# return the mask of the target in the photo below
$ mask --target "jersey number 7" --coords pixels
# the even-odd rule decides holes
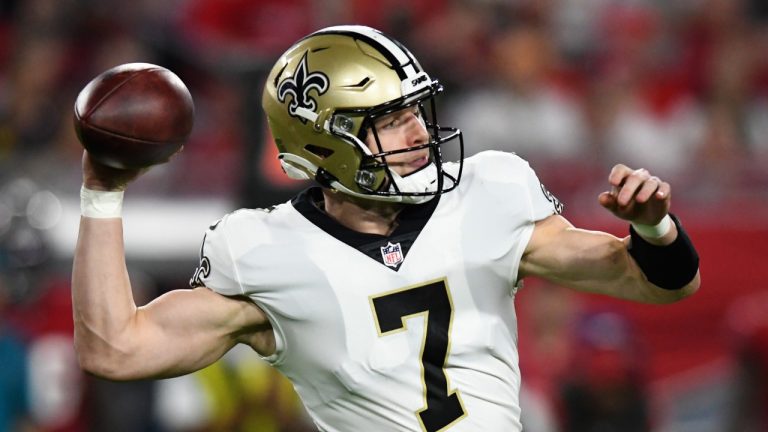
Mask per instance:
[[[408,329],[406,320],[422,315],[424,316],[425,328],[420,357],[425,406],[416,412],[418,418],[423,430],[427,432],[435,432],[443,430],[466,415],[459,390],[451,391],[445,369],[450,339],[450,331],[453,315],[452,299],[444,279],[418,286],[406,288],[370,298],[379,336],[385,336]]]

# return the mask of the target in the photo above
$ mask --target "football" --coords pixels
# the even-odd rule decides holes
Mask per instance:
[[[102,73],[89,82],[78,95],[74,109],[74,125],[79,141],[96,162],[118,169],[137,169],[167,162],[186,142],[192,130],[194,119],[194,105],[190,92],[178,76],[164,67],[146,63],[130,63],[114,67]]]

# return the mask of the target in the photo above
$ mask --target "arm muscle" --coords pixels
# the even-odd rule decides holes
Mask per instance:
[[[107,378],[120,380],[174,376],[194,371],[214,362],[237,342],[246,340],[246,334],[269,330],[269,323],[263,311],[249,300],[224,297],[205,288],[171,291],[139,309],[135,305],[125,263],[121,219],[102,219],[82,218],[73,266],[72,287],[76,350],[82,367],[90,372]]]
[[[698,286],[699,274],[687,286],[680,290],[665,290],[649,283],[627,250],[628,238],[621,239],[606,233],[575,228],[565,219],[557,214],[538,222],[521,263],[520,277],[537,276],[555,283],[582,291],[603,294],[624,299],[649,303],[667,303],[679,300],[695,292]]]

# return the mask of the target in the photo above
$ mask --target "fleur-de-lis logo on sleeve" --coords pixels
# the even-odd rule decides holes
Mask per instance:
[[[317,101],[308,95],[311,90],[316,90],[318,96],[323,94],[329,89],[329,80],[327,76],[320,72],[316,72],[308,73],[307,58],[307,54],[305,51],[293,76],[287,77],[281,81],[277,89],[278,101],[284,103],[290,94],[291,100],[288,106],[288,111],[291,116],[299,118],[305,124],[307,120],[305,117],[298,114],[297,109],[302,108],[314,112],[317,110]]]

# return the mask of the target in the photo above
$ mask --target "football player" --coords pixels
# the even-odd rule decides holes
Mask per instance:
[[[142,308],[135,307],[125,266],[120,211],[123,189],[139,172],[110,170],[94,163],[86,153],[83,160],[82,216],[73,269],[74,311],[77,350],[82,367],[96,375],[119,380],[166,377],[189,373],[211,364],[236,344],[246,344],[291,380],[317,427],[324,431],[520,431],[520,376],[516,341],[517,325],[513,301],[521,280],[532,275],[579,290],[648,303],[670,303],[691,295],[699,288],[698,255],[676,218],[669,214],[671,186],[645,170],[616,165],[607,179],[611,190],[600,195],[598,203],[631,225],[627,238],[575,228],[561,214],[562,204],[542,186],[527,162],[510,153],[487,152],[450,162],[441,157],[446,146],[464,147],[460,130],[438,124],[433,98],[443,89],[403,45],[376,30],[361,26],[335,26],[317,31],[295,43],[277,62],[264,85],[263,104],[285,173],[294,178],[313,179],[318,185],[271,209],[242,209],[227,215],[209,227],[202,242],[200,264],[190,281],[194,289],[170,291]]]

